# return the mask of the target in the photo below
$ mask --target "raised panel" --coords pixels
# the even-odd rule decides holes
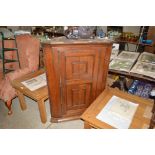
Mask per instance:
[[[81,51],[71,53],[70,51],[64,53],[64,55],[62,54],[63,55],[62,58],[64,60],[64,64],[63,64],[65,68],[65,79],[68,80],[80,80],[78,79],[85,80],[92,79],[95,66],[95,62],[98,55],[98,54],[94,49],[89,51],[87,50],[82,50],[84,49],[80,50]]]
[[[68,113],[70,109],[71,110],[81,109],[89,106],[91,99],[90,101],[91,97],[91,94],[92,88],[91,84],[82,84],[80,85],[70,85],[66,86],[67,91],[66,92],[66,102],[65,106],[66,104],[65,108]]]
[[[73,77],[75,75],[79,75],[80,76],[82,74],[88,74],[88,62],[87,61],[83,61],[79,60],[80,61],[76,61],[71,63],[72,71]]]
[[[100,54],[99,48],[90,48],[86,50],[86,49],[81,48],[73,52],[73,49],[68,49],[60,52],[61,66],[63,69],[61,73],[62,93],[63,98],[62,101],[63,101],[62,106],[62,114],[66,116],[78,113],[78,114],[82,112],[84,109],[88,107],[95,98],[97,80],[98,72],[98,68],[99,64],[98,61]]]

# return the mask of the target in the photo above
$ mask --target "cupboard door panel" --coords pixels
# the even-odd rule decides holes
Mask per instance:
[[[97,65],[98,61],[97,61],[99,57],[99,51],[98,53],[97,48],[91,48],[88,50],[86,50],[82,48],[79,49],[73,52],[73,49],[63,50],[66,52],[61,52],[61,62],[63,62],[62,67],[64,67],[65,72],[64,75],[65,80],[76,80],[80,79],[81,80],[86,80],[91,79],[93,78],[94,68],[96,70],[98,66]]]
[[[88,56],[74,56],[66,57],[66,80],[77,79],[87,79],[92,78],[94,66],[94,55],[90,55]]]
[[[89,84],[73,85],[67,85],[66,88],[66,101],[63,108],[64,109],[64,113],[66,114],[70,114],[74,112],[74,114],[76,110],[79,109],[83,110],[84,109],[88,107],[91,101],[91,96],[92,86],[89,82]]]
[[[62,90],[63,97],[62,102],[63,100],[62,106],[62,110],[64,115],[71,115],[83,110],[87,108],[95,98],[95,93],[97,82],[97,77],[98,69],[99,65],[98,62],[99,56],[99,52],[97,48],[90,48],[88,51],[82,48],[72,52],[71,52],[73,49],[62,51],[60,52],[61,68],[63,68],[61,74]]]

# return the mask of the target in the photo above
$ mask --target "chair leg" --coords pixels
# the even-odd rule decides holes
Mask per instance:
[[[8,115],[11,115],[12,114],[12,110],[11,106],[12,104],[12,100],[8,100],[10,101],[5,102],[5,104],[9,111],[8,110]]]

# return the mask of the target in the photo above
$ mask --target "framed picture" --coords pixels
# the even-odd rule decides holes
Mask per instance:
[[[149,63],[154,63],[155,65],[155,54],[146,52],[143,52],[139,57],[138,61]]]
[[[155,64],[147,63],[138,61],[134,66],[130,72],[141,74],[147,76],[154,78],[155,78]]]
[[[139,55],[139,53],[137,52],[123,51],[117,56],[117,58],[122,59],[130,60],[135,62]]]
[[[109,69],[117,70],[129,72],[132,67],[134,62],[132,61],[120,59],[115,58],[115,59],[112,60],[109,66]]]

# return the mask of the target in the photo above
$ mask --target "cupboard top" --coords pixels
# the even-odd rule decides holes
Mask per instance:
[[[112,41],[111,40],[103,39],[68,39],[65,37],[57,37],[59,38],[55,38],[48,40],[47,40],[41,43],[44,45],[50,44],[53,45],[62,45],[66,44],[64,45],[68,44],[66,45],[73,44],[107,44],[112,45]]]

